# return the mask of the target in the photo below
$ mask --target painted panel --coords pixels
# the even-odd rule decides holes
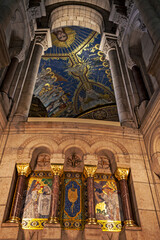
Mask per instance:
[[[95,177],[94,181],[95,195],[95,205],[96,217],[98,221],[98,222],[101,226],[103,231],[121,231],[122,226],[121,222],[123,217],[122,214],[122,210],[120,198],[120,194],[118,190],[117,182],[113,176],[111,175],[96,174]]]
[[[49,172],[33,172],[30,177],[28,181],[28,185],[25,199],[24,203],[22,221],[22,228],[25,229],[42,229],[49,216],[50,210],[51,199],[52,179],[52,174]]]

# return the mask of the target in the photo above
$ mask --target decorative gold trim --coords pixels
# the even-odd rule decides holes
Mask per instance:
[[[117,221],[105,220],[97,220],[97,222],[101,227],[102,231],[115,232],[120,232],[122,229],[122,225],[121,221]]]
[[[84,174],[86,178],[90,177],[94,177],[95,174],[97,169],[97,166],[93,165],[88,165],[84,166]]]
[[[63,172],[63,167],[65,167],[61,164],[51,164],[51,171],[53,174],[54,175],[62,176]]]
[[[124,222],[124,226],[135,227],[136,226],[134,220],[125,220]]]
[[[17,216],[14,216],[10,217],[10,219],[6,222],[13,223],[19,223],[20,225],[20,218],[16,217]]]
[[[19,175],[25,175],[27,178],[28,176],[31,172],[31,168],[30,168],[29,164],[21,163],[17,163],[16,166],[18,174]]]
[[[56,217],[50,217],[47,222],[47,223],[51,224],[55,224],[59,223],[59,219]]]
[[[98,223],[97,222],[96,218],[88,218],[88,220],[87,220],[89,225],[94,224],[94,225]]]
[[[36,230],[43,229],[45,224],[48,220],[49,219],[43,218],[44,219],[40,218],[23,218],[22,220],[21,227],[22,225],[22,229],[34,229]]]
[[[115,176],[118,180],[119,181],[124,179],[127,180],[129,173],[130,169],[128,168],[117,168],[116,173],[115,171]]]

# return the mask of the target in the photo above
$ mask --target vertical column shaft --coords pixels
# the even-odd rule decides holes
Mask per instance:
[[[22,117],[27,118],[28,116],[29,111],[31,102],[34,89],[35,84],[38,71],[40,62],[43,49],[42,45],[38,44],[36,44],[35,47],[28,72],[24,86],[21,96],[20,101],[16,114],[17,115],[24,116]]]
[[[95,203],[94,188],[94,178],[92,177],[88,177],[87,180],[87,186],[88,202],[88,219],[93,219],[97,218],[95,216]]]
[[[14,59],[13,57],[7,71],[2,84],[0,90],[2,92],[6,93],[8,96],[9,89],[11,85],[13,78],[19,62],[18,58],[14,57]]]
[[[116,49],[111,48],[108,52],[109,59],[111,71],[112,79],[114,87],[115,96],[116,100],[118,113],[120,122],[122,123],[130,119],[130,113],[127,105],[127,101],[125,91],[123,84],[123,82],[121,72],[119,65]]]
[[[139,98],[140,103],[139,104],[143,101],[145,100],[149,100],[149,98],[147,90],[145,86],[143,78],[140,70],[138,66],[134,65],[132,68],[133,75],[134,77],[135,83],[137,90]]]
[[[60,184],[60,176],[62,175],[63,171],[63,165],[51,165],[51,167],[53,175],[52,193],[51,202],[50,216],[48,222],[49,223],[57,223],[59,222],[58,217],[58,207]]]
[[[26,178],[27,178],[31,171],[29,164],[17,164],[18,178],[15,191],[11,209],[9,222],[14,222],[19,223],[20,219],[21,209],[22,211],[23,197],[24,197],[23,195],[25,187],[26,182]]]
[[[14,197],[13,203],[10,215],[10,221],[18,220],[19,222],[20,218],[20,215],[22,207],[23,199],[23,194],[25,187],[26,180],[26,176],[22,175],[18,176],[17,184]]]
[[[129,172],[129,169],[119,168],[118,167],[115,173],[115,177],[118,179],[120,187],[120,191],[122,202],[122,206],[124,218],[124,222],[125,226],[135,226],[133,219],[133,217],[131,205],[129,194],[128,186],[127,181],[128,176]]]
[[[85,166],[84,169],[84,173],[87,179],[87,187],[88,203],[88,224],[97,224],[95,210],[95,203],[94,186],[94,175],[97,169],[97,167],[95,166]]]
[[[123,179],[119,181],[120,189],[122,204],[123,212],[125,221],[126,220],[133,220],[133,216],[130,202],[128,187],[127,182],[125,179]]]

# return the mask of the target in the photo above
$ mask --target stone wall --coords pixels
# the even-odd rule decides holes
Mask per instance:
[[[2,226],[1,230],[0,239],[11,239],[11,233],[7,229],[12,227],[16,234],[20,234],[18,226],[13,226],[3,222],[7,220],[12,201],[9,193],[13,184],[13,178],[16,163],[30,163],[34,151],[38,148],[43,147],[48,148],[51,154],[51,163],[64,163],[65,153],[69,150],[67,149],[76,148],[81,149],[84,155],[84,164],[97,164],[98,154],[101,151],[110,151],[114,155],[115,163],[113,164],[112,171],[114,172],[117,167],[129,167],[131,171],[129,183],[131,194],[132,204],[134,211],[134,219],[138,227],[135,227],[123,230],[120,234],[120,239],[124,239],[124,236],[128,236],[127,239],[132,239],[131,234],[137,234],[137,239],[145,239],[145,236],[150,236],[150,238],[155,240],[159,233],[158,222],[155,206],[155,201],[151,184],[151,171],[142,135],[138,130],[133,130],[126,128],[121,128],[118,123],[105,123],[97,121],[78,120],[59,120],[58,122],[53,120],[48,121],[44,120],[29,119],[29,122],[18,124],[15,123],[11,125],[9,134],[6,130],[2,139],[2,148],[5,149],[1,154],[1,158],[0,179],[1,183],[0,190],[3,194],[1,198],[0,213]],[[108,233],[100,231],[100,235],[96,236],[97,230],[93,230],[97,240],[106,237]],[[112,239],[118,239],[118,233],[114,234]],[[72,238],[68,239],[75,239],[75,234],[71,231]],[[90,239],[90,235],[86,235],[86,239]],[[17,239],[16,237],[12,237],[12,239]],[[56,239],[52,235],[52,239]],[[42,237],[41,239],[46,239]]]

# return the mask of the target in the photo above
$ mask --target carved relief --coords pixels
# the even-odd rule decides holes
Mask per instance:
[[[37,171],[48,171],[52,170],[50,168],[50,155],[47,153],[43,153],[43,152],[39,154],[37,158],[37,161],[36,166],[34,170]]]
[[[98,169],[110,169],[110,162],[107,156],[99,156],[98,161]]]
[[[79,156],[75,153],[72,154],[72,155],[67,158],[67,163],[66,164],[71,167],[73,168],[78,167],[80,167],[82,162],[82,161]]]

